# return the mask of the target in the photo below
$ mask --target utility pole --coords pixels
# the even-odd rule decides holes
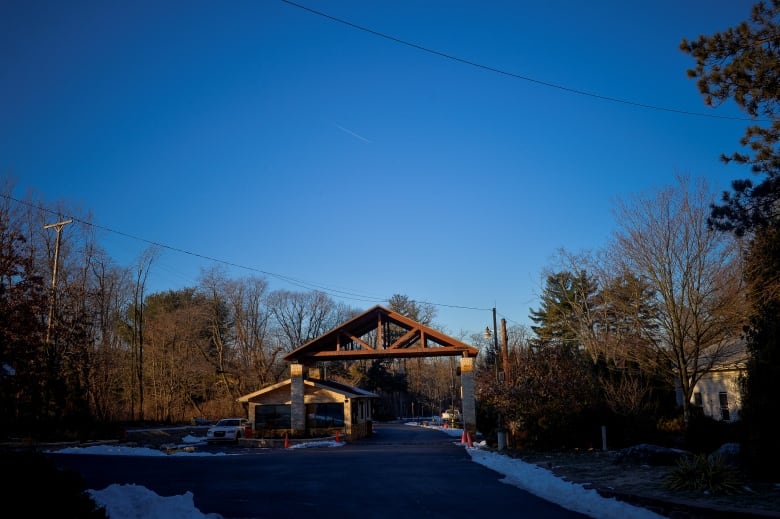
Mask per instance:
[[[506,325],[506,319],[502,318],[501,321],[502,352],[502,365],[504,376],[504,382],[509,384],[509,370],[508,347],[508,339]]]
[[[489,327],[486,327],[484,337],[487,339],[493,338],[494,347],[496,378],[496,383],[500,385],[504,385],[506,366],[507,368],[506,357],[501,349],[499,351],[498,340],[496,312],[496,308],[492,307],[493,327],[492,334]],[[497,414],[497,430],[498,450],[503,450],[506,446],[506,433],[503,428],[503,422],[500,410]],[[502,326],[503,344],[506,344],[505,320],[502,318]],[[500,371],[499,364],[502,364]]]
[[[489,327],[485,327],[484,337],[487,339],[493,338],[494,346],[494,353],[495,357],[494,362],[496,377],[496,382],[503,383],[507,366],[507,347],[506,324],[505,319],[502,319],[502,341],[503,349],[499,350],[497,329],[496,310],[494,306],[492,309],[493,325],[492,333]]]
[[[493,325],[493,329],[494,349],[496,357],[496,361],[497,379],[499,382],[503,382],[503,371],[505,368],[503,365],[499,367],[499,353],[497,328],[496,313],[496,309],[494,306],[492,309]]]
[[[52,324],[56,299],[56,290],[58,266],[59,249],[62,229],[65,225],[72,223],[73,219],[69,219],[52,224],[44,225],[44,229],[54,228],[57,234],[56,237],[53,262],[52,279],[50,298],[50,303],[46,336],[46,344],[50,344]]]

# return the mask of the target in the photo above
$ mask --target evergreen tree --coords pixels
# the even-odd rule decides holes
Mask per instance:
[[[767,228],[753,239],[748,256],[748,263],[751,267],[747,272],[749,296],[753,303],[753,313],[746,331],[747,342],[751,355],[748,364],[748,374],[744,382],[743,406],[741,412],[741,418],[746,433],[743,438],[742,446],[751,469],[758,476],[776,480],[780,472],[780,457],[776,443],[780,429],[776,419],[780,409],[777,397],[780,374],[780,295],[778,295],[777,276],[780,271],[780,230]],[[769,291],[767,280],[773,279],[775,286]]]
[[[743,398],[742,420],[747,433],[742,442],[750,465],[756,475],[777,478],[780,473],[780,453],[775,445],[778,429],[774,419],[780,412],[780,402],[776,397],[780,371],[780,277],[780,146],[780,0],[758,3],[753,7],[750,19],[724,31],[708,36],[700,36],[694,41],[683,40],[680,48],[696,60],[696,67],[688,71],[688,76],[698,79],[697,85],[707,104],[715,106],[731,99],[748,114],[767,125],[754,124],[748,127],[740,143],[752,152],[721,156],[725,162],[747,165],[760,180],[754,183],[750,178],[732,181],[732,192],[723,193],[722,204],[713,206],[709,223],[716,228],[750,238],[745,268],[752,313],[746,336],[751,355]]]
[[[524,442],[538,448],[545,448],[575,445],[577,441],[571,433],[585,427],[584,415],[598,402],[597,380],[592,364],[586,354],[586,329],[592,322],[583,317],[591,315],[595,305],[598,287],[595,279],[585,270],[576,271],[563,270],[548,275],[538,310],[531,310],[530,318],[535,324],[531,326],[535,337],[529,341],[531,348],[523,353],[519,368],[508,391],[500,391],[496,396],[496,405],[506,417],[514,437],[525,438]]]
[[[707,105],[717,106],[731,99],[750,116],[769,123],[767,127],[757,124],[749,126],[740,142],[742,146],[749,147],[753,154],[735,153],[721,156],[723,161],[749,165],[753,174],[764,177],[757,185],[749,179],[736,180],[732,182],[733,193],[723,193],[723,204],[713,208],[711,221],[716,227],[742,235],[777,220],[780,194],[780,154],[777,149],[780,138],[780,39],[780,0],[773,0],[770,5],[760,1],[753,7],[750,20],[711,36],[700,36],[694,41],[683,40],[680,48],[697,60],[695,68],[688,70],[689,77],[698,79],[697,85]]]
[[[600,291],[596,299],[597,303],[593,344],[589,349],[609,364],[622,365],[628,361],[637,363],[641,366],[645,366],[649,348],[646,337],[655,335],[657,329],[658,309],[657,303],[653,298],[653,289],[648,281],[629,271],[625,271],[612,278],[606,280],[605,285]]]
[[[530,318],[535,324],[530,327],[537,337],[532,343],[536,346],[569,346],[582,347],[581,335],[579,328],[582,322],[579,317],[592,306],[596,292],[596,284],[584,270],[574,274],[566,270],[548,275],[541,302],[541,308],[537,310],[531,310]]]
[[[400,294],[394,294],[388,301],[389,309],[426,326],[431,326],[434,318],[436,317],[436,308],[431,304],[411,300],[408,296]]]

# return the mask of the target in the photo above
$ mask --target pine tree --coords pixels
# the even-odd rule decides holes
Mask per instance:
[[[583,271],[576,273],[564,271],[548,275],[541,302],[541,308],[537,310],[532,310],[529,317],[535,324],[530,327],[536,336],[534,343],[537,347],[554,345],[563,346],[582,347],[581,336],[578,331],[581,321],[579,316],[583,314],[583,309],[593,305],[596,288],[594,281]]]
[[[691,41],[682,40],[680,48],[696,60],[696,67],[688,71],[689,77],[698,78],[697,85],[707,104],[715,106],[731,99],[748,114],[767,125],[754,124],[748,127],[740,143],[750,149],[751,153],[734,153],[729,156],[723,155],[722,160],[750,166],[752,173],[762,179],[755,184],[750,178],[732,181],[732,192],[723,193],[722,204],[713,206],[709,223],[716,228],[749,238],[745,275],[753,313],[746,329],[746,338],[751,357],[744,386],[742,420],[746,433],[742,445],[750,467],[756,476],[777,479],[780,474],[780,452],[775,445],[778,432],[776,417],[780,412],[780,401],[776,398],[780,376],[780,226],[780,79],[780,0],[760,2],[754,6],[749,20],[725,31]]]

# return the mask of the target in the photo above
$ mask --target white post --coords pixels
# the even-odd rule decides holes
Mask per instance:
[[[498,445],[497,447],[499,451],[501,451],[505,449],[507,445],[506,431],[502,430],[498,430],[497,433],[497,441]]]

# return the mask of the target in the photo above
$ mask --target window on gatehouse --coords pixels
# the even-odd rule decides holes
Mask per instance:
[[[315,404],[307,404],[307,428],[340,427],[344,425],[344,405],[341,403],[317,403]]]
[[[289,429],[291,426],[291,405],[279,404],[277,405],[259,405],[255,407],[255,429]]]

